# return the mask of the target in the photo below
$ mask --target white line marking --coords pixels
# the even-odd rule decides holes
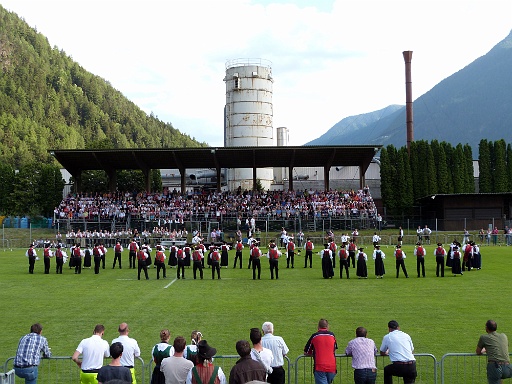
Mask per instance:
[[[175,281],[177,281],[176,277],[175,279],[174,279],[168,284],[163,288],[166,289],[172,285]]]

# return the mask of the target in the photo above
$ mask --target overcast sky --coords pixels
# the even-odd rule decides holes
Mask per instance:
[[[403,51],[413,50],[412,75],[413,99],[419,97],[444,79],[486,53],[509,34],[512,28],[512,0],[411,0],[397,1],[375,0],[160,0],[61,0],[0,0],[3,7],[16,13],[48,38],[51,45],[63,50],[87,70],[105,79],[146,112],[152,112],[161,120],[172,123],[175,128],[213,146],[223,146],[223,110],[225,102],[225,85],[223,81],[226,61],[239,58],[260,58],[272,61],[274,127],[287,126],[290,130],[290,145],[301,145],[318,137],[343,118],[380,109],[392,104],[405,104],[405,81]]]

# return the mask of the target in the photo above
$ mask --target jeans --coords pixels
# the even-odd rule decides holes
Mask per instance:
[[[336,374],[335,372],[330,372],[314,371],[315,383],[316,384],[328,384],[332,383]]]
[[[487,363],[487,378],[489,384],[499,384],[501,381],[501,379],[512,378],[512,365],[508,364],[503,364],[503,365],[492,362]]]
[[[371,369],[368,368],[364,369],[355,369],[354,372],[354,383],[357,384],[375,384],[377,375],[377,373],[376,369]]]
[[[18,377],[23,378],[25,379],[25,383],[28,384],[35,384],[37,383],[38,373],[38,366],[31,366],[33,367],[21,368],[13,368],[15,369],[15,373]]]

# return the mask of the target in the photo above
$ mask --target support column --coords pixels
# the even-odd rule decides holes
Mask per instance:
[[[326,166],[325,168],[324,166],[324,189],[325,191],[329,191],[329,178],[330,166]]]
[[[216,168],[217,184],[216,182],[217,188],[217,192],[220,192],[221,190],[221,170],[220,168]]]
[[[149,193],[151,192],[151,170],[149,169],[143,173],[144,175],[146,192]]]
[[[115,192],[117,188],[117,175],[116,170],[113,170],[111,169],[106,171],[108,177],[108,181],[109,191],[111,192]]]
[[[180,174],[180,178],[181,190],[182,195],[184,195],[186,191],[186,179],[185,181],[186,175],[184,167],[179,169]]]
[[[78,173],[72,175],[74,179],[75,183],[74,184],[74,192],[76,193],[80,193],[82,189],[82,176],[81,171],[76,172]]]
[[[364,171],[362,166],[360,164],[359,169],[359,175],[360,185],[360,189],[363,189],[365,185],[366,184]]]
[[[257,191],[256,190],[257,169],[255,168],[253,168],[253,191]]]
[[[289,167],[288,170],[289,189],[289,191],[293,191],[293,167]]]

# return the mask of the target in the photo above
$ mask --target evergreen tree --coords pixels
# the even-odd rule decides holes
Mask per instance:
[[[491,154],[489,144],[486,139],[482,139],[479,144],[479,193],[487,193],[492,192],[492,182],[491,159]]]
[[[507,170],[508,188],[508,192],[512,191],[512,148],[511,144],[508,144],[507,147]]]
[[[506,192],[508,189],[507,171],[506,162],[506,142],[502,139],[494,142],[494,168],[492,173],[493,175],[494,183],[493,181],[494,188],[493,192]]]
[[[432,151],[432,146],[427,144],[426,151],[427,151],[425,164],[426,162],[427,179],[426,177],[427,190],[425,195],[433,195],[438,193],[437,182],[436,178],[437,172],[436,164],[434,158],[433,149]]]
[[[13,182],[15,178],[15,172],[13,168],[9,165],[4,163],[0,163],[0,214],[7,215],[12,212],[12,201],[11,199],[14,185]]]
[[[469,144],[465,144],[463,148],[464,155],[465,161],[465,193],[475,193],[474,173],[473,160],[472,149]]]

